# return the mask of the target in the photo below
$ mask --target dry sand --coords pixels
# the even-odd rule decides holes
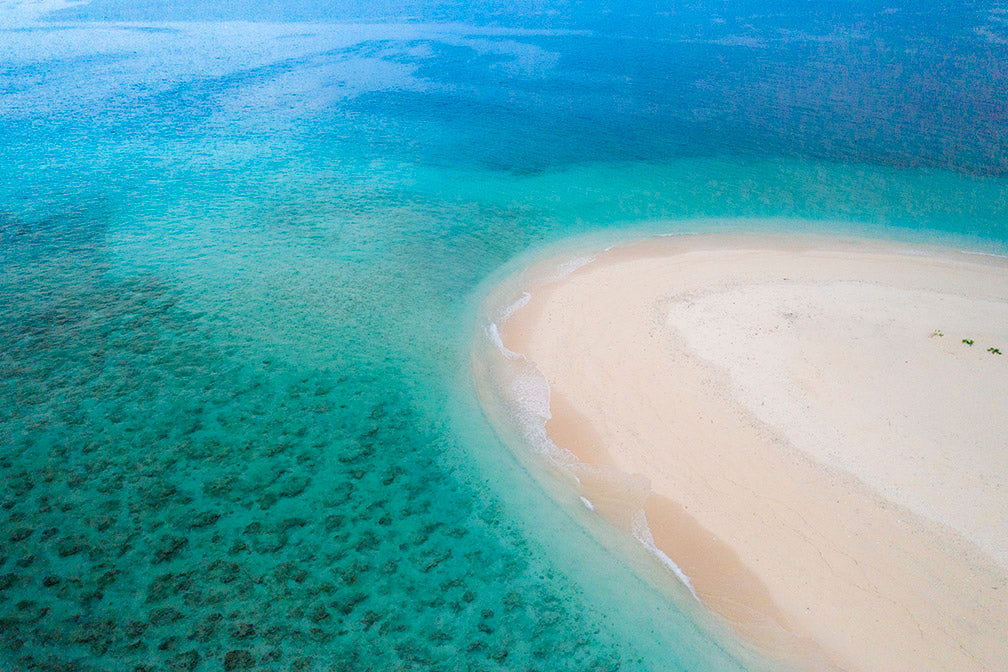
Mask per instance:
[[[559,280],[543,282],[544,270],[561,266],[563,258],[537,264],[526,276],[531,297],[499,329],[503,345],[535,363],[550,385],[549,438],[577,457],[579,488],[600,514],[629,529],[642,502],[654,543],[686,573],[700,600],[769,654],[808,669],[911,671],[1008,670],[1008,356],[986,351],[991,346],[1008,353],[1008,260],[855,241],[690,236],[655,239],[614,248]]]

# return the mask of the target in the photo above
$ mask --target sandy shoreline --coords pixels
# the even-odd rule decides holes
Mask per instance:
[[[536,367],[549,384],[548,438],[567,456],[581,494],[606,518],[641,537],[641,510],[647,516],[645,537],[683,569],[700,600],[769,654],[808,669],[879,670],[1001,670],[1008,652],[1008,412],[1008,356],[986,351],[992,346],[1008,353],[1008,260],[860,242],[691,236],[653,239],[611,249],[560,279],[546,277],[566,259],[543,261],[526,274],[530,298],[516,304],[498,331],[511,363]]]

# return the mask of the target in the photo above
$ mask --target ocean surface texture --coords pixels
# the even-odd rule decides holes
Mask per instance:
[[[762,669],[762,662],[703,613],[660,566],[612,549],[556,503],[494,435],[475,400],[469,357],[479,299],[508,264],[573,235],[767,230],[863,234],[1004,254],[1008,249],[1008,7],[998,0],[946,3],[887,0],[691,2],[594,1],[120,0],[0,0],[0,671],[353,670],[725,671]]]

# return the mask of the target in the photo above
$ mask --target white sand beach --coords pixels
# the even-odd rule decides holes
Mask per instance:
[[[576,458],[577,487],[599,514],[630,530],[640,502],[655,543],[688,577],[700,600],[768,654],[807,669],[913,671],[1005,670],[1008,657],[1008,259],[863,241],[763,237],[685,236],[652,239],[612,248],[561,279],[541,280],[566,260],[550,259],[526,271],[524,288],[532,297],[498,326],[503,346],[534,364],[550,384],[548,438]]]

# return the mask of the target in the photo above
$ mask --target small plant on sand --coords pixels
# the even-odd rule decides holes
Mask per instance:
[[[972,346],[974,344],[974,340],[970,339],[962,339],[962,343]]]
[[[1003,353],[999,350],[1000,349],[993,347],[991,347],[987,349],[987,351],[993,354],[1000,355]]]
[[[929,336],[932,337],[943,337],[944,335],[942,331],[937,329]]]

